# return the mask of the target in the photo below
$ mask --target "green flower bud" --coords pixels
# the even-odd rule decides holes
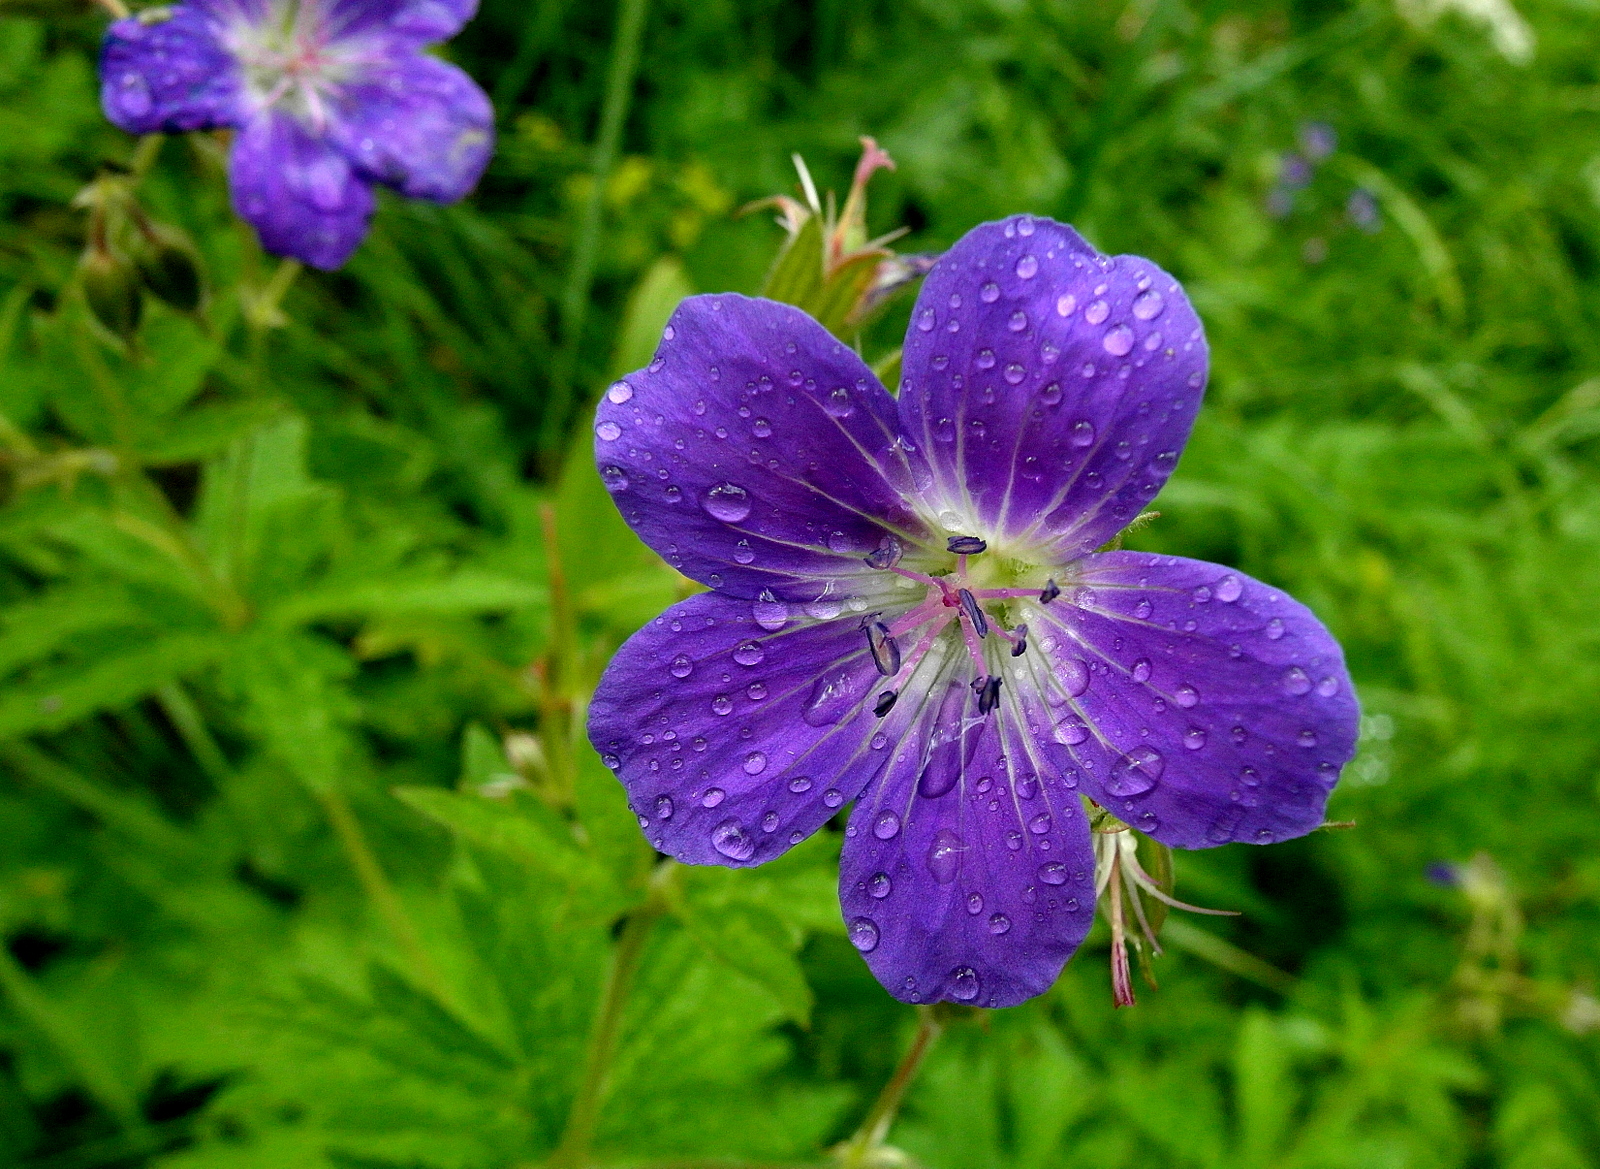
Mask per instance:
[[[182,312],[194,312],[203,299],[204,284],[198,252],[183,233],[164,225],[156,224],[151,227],[145,247],[140,251],[137,261],[140,275],[146,288],[165,303]]]
[[[91,247],[84,252],[79,263],[79,276],[87,303],[97,320],[109,331],[124,340],[130,340],[137,331],[142,315],[142,299],[137,269],[126,257],[116,252]]]

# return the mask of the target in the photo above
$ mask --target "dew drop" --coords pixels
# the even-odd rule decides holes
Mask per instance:
[[[979,295],[980,299],[983,303],[993,303],[999,298],[1000,290],[997,283],[990,281],[981,286]]]
[[[1075,296],[1070,293],[1060,295],[1056,302],[1056,311],[1060,317],[1067,317],[1076,309],[1077,303]]]
[[[978,997],[981,989],[980,978],[971,966],[959,966],[952,971],[950,977],[951,981],[950,994],[955,1000],[969,1002]]]
[[[1039,866],[1038,877],[1040,881],[1048,885],[1057,886],[1064,885],[1068,879],[1068,871],[1064,864],[1057,862],[1052,862]]]
[[[786,605],[772,598],[770,593],[765,593],[753,604],[752,613],[755,623],[767,632],[774,632],[783,628],[788,622],[788,610]]]
[[[1285,693],[1292,696],[1298,696],[1306,694],[1312,687],[1312,681],[1302,668],[1294,666],[1284,673],[1280,681],[1281,686]]]
[[[747,565],[755,561],[755,554],[750,545],[748,540],[740,540],[736,546],[733,555],[734,560],[741,565]]]
[[[1085,308],[1084,318],[1087,323],[1093,325],[1098,325],[1104,322],[1109,315],[1110,309],[1108,304],[1103,300],[1095,300]]]
[[[880,871],[872,876],[867,883],[867,889],[870,896],[875,899],[881,900],[889,896],[893,889],[892,881],[888,874]]]
[[[1145,321],[1151,320],[1160,315],[1164,307],[1164,300],[1160,292],[1151,289],[1144,292],[1134,300],[1132,307],[1132,313],[1137,319]]]
[[[1049,813],[1041,812],[1028,821],[1029,831],[1036,835],[1042,835],[1049,832],[1052,824],[1052,819]]]
[[[1134,336],[1132,331],[1127,325],[1118,325],[1107,331],[1102,340],[1102,347],[1110,354],[1114,356],[1124,356],[1132,350],[1134,342]]]
[[[1302,747],[1308,748],[1316,746],[1318,741],[1316,733],[1310,729],[1303,729],[1298,733],[1297,740],[1298,744]]]
[[[725,716],[732,712],[733,706],[731,698],[727,695],[719,695],[712,700],[711,707],[712,711],[720,716]]]
[[[973,891],[966,897],[966,906],[968,914],[976,916],[981,913],[984,905],[984,901],[980,892]]]
[[[609,419],[599,422],[594,431],[600,439],[607,441],[614,441],[622,435],[621,427],[615,422]]]
[[[996,363],[996,359],[993,350],[986,348],[979,351],[975,360],[976,367],[981,370],[988,370],[993,368]]]
[[[153,105],[153,98],[148,84],[140,74],[130,71],[122,75],[115,94],[115,102],[120,112],[129,118],[139,118],[148,113]]]
[[[1198,692],[1194,686],[1186,683],[1179,686],[1174,693],[1173,698],[1177,705],[1186,709],[1193,708],[1199,701]]]
[[[1010,830],[1006,836],[1006,845],[1009,850],[1015,852],[1021,850],[1023,843],[1023,837],[1021,832],[1014,830]]]
[[[753,751],[746,755],[741,768],[747,775],[754,776],[758,775],[766,769],[767,761],[765,754],[759,751]]]
[[[1190,727],[1183,736],[1183,746],[1189,750],[1199,750],[1205,746],[1207,739],[1207,733],[1202,728]]]
[[[1276,641],[1282,638],[1285,633],[1285,626],[1281,619],[1277,618],[1273,618],[1267,622],[1265,629],[1265,635],[1269,640]]]
[[[1141,745],[1133,748],[1114,765],[1106,782],[1106,790],[1114,796],[1127,797],[1143,794],[1155,786],[1164,768],[1164,760],[1160,753],[1150,747]]]
[[[879,942],[879,930],[875,923],[863,916],[852,919],[849,927],[850,941],[860,953],[869,953],[875,949]]]
[[[713,829],[711,838],[713,846],[719,853],[734,860],[740,861],[749,859],[755,853],[755,842],[736,819],[730,819],[722,822]]]
[[[847,417],[853,413],[854,406],[847,388],[839,386],[830,393],[823,403],[825,412],[833,417],[840,418]]]
[[[732,654],[733,659],[739,664],[748,667],[757,665],[764,660],[765,652],[762,646],[757,642],[750,639],[737,644]]]
[[[1208,603],[1211,599],[1213,594],[1211,589],[1205,586],[1200,586],[1195,589],[1192,594],[1193,598],[1196,603]]]
[[[801,794],[810,790],[813,786],[813,782],[810,777],[804,776],[796,776],[789,780],[787,786],[792,793]]]
[[[670,662],[669,671],[674,677],[681,679],[687,677],[692,673],[693,665],[690,659],[685,655],[679,654]]]
[[[630,482],[627,473],[620,467],[613,465],[607,465],[601,468],[601,476],[605,487],[611,494],[618,494],[627,490]]]
[[[756,418],[752,425],[752,430],[755,436],[761,438],[770,437],[773,431],[772,425],[768,419],[764,418]]]
[[[1131,677],[1137,683],[1147,682],[1151,676],[1152,668],[1150,660],[1141,658],[1134,663],[1131,669]]]
[[[1141,620],[1145,620],[1149,618],[1154,609],[1148,600],[1141,600],[1134,606],[1134,613],[1135,617]]]
[[[830,808],[838,808],[844,801],[844,797],[842,793],[836,789],[830,788],[825,791],[823,797],[823,803]]]
[[[956,878],[960,865],[961,854],[965,848],[964,842],[956,833],[948,829],[941,829],[936,833],[927,857],[927,868],[940,885],[952,883]],[[875,824],[874,833],[882,839],[887,839]]]
[[[988,923],[988,930],[991,935],[999,936],[1006,933],[1011,927],[1010,919],[1004,913],[996,913],[991,916]]]
[[[751,508],[749,493],[743,488],[731,483],[725,482],[709,488],[702,500],[702,504],[707,513],[717,520],[727,523],[736,523],[742,521],[750,514]]]
[[[1018,310],[1010,316],[1008,323],[1009,330],[1013,332],[1020,332],[1026,329],[1028,321],[1026,312]]]
[[[1019,258],[1015,267],[1016,275],[1022,279],[1030,279],[1038,272],[1038,261],[1035,255],[1029,254]]]
[[[1044,387],[1040,392],[1040,398],[1042,403],[1047,406],[1055,406],[1060,402],[1062,395],[1061,385],[1057,382],[1052,382]]]
[[[885,810],[879,814],[873,825],[873,835],[880,840],[888,840],[897,835],[900,829],[900,820],[896,813],[890,810]]]
[[[1070,719],[1057,725],[1052,733],[1057,742],[1070,746],[1080,744],[1088,738],[1088,729],[1084,724],[1074,719]]]
[[[1075,698],[1086,692],[1090,684],[1090,673],[1086,664],[1080,659],[1073,657],[1062,657],[1056,660],[1054,672],[1069,696]]]
[[[1243,586],[1240,578],[1232,574],[1223,577],[1217,584],[1215,591],[1216,598],[1225,603],[1231,603],[1237,601],[1242,594]]]
[[[1317,684],[1316,688],[1318,695],[1325,698],[1333,696],[1338,690],[1339,684],[1337,679],[1331,675],[1320,680]]]

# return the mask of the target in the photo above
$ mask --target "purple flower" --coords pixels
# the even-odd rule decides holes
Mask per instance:
[[[931,269],[912,314],[897,402],[852,351],[791,306],[733,295],[691,297],[674,313],[654,361],[605,392],[595,426],[599,471],[626,520],[649,545],[712,590],[679,603],[627,641],[608,668],[591,705],[589,733],[658,849],[691,864],[759,865],[814,833],[851,800],[839,889],[850,936],[880,981],[899,999],[1009,1006],[1047,990],[1092,923],[1096,863],[1081,795],[1158,840],[1184,848],[1280,840],[1312,831],[1356,738],[1357,704],[1338,644],[1307,609],[1280,591],[1221,565],[1130,551],[1095,552],[1138,515],[1171,474],[1200,404],[1208,357],[1201,325],[1178,283],[1144,258],[1101,255],[1066,225],[1020,216],[974,229]]]
[[[169,10],[150,10],[109,27],[101,61],[102,103],[110,121],[130,133],[178,132],[226,127],[237,128],[230,160],[230,182],[236,212],[255,227],[265,249],[326,269],[340,267],[363,239],[375,204],[372,185],[382,182],[409,196],[445,203],[460,199],[475,185],[493,149],[493,112],[487,97],[463,71],[421,51],[427,46],[455,34],[476,10],[476,0],[190,0]]]

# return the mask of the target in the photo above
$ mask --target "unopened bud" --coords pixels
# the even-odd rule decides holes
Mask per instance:
[[[194,312],[202,301],[204,284],[198,252],[183,233],[164,225],[152,225],[145,247],[138,256],[139,271],[145,286],[165,303],[182,312]]]
[[[137,331],[142,315],[142,300],[138,270],[126,257],[117,252],[91,247],[84,252],[79,263],[79,274],[86,301],[95,318],[109,331],[123,340],[130,340]]]

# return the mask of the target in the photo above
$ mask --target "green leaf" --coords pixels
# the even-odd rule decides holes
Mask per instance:
[[[762,296],[780,302],[803,307],[817,297],[823,286],[824,262],[824,245],[821,217],[812,214],[795,235],[788,240],[768,273],[762,289]]]
[[[680,895],[672,903],[673,913],[698,944],[719,961],[753,979],[771,994],[789,1018],[803,1026],[809,1026],[814,997],[796,956],[801,935],[777,914],[758,904],[733,899],[727,886],[745,874],[709,869],[684,869],[679,872]]]

